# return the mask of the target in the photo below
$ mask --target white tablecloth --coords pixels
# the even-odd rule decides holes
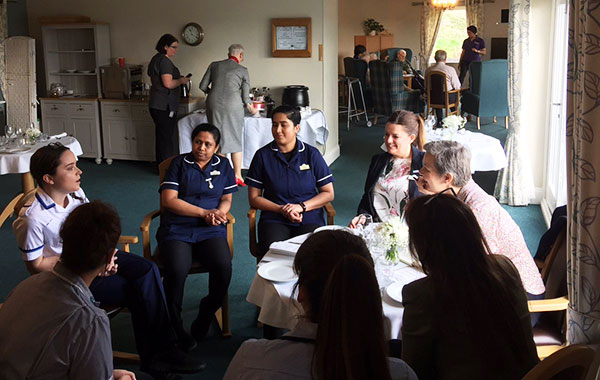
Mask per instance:
[[[41,147],[54,142],[60,142],[71,150],[76,157],[84,153],[83,152],[79,142],[74,137],[68,136],[60,139],[54,139],[43,142],[39,142],[32,146],[30,146],[31,149],[25,152],[9,154],[0,152],[0,175],[22,173],[26,173],[30,171],[30,161],[32,154]]]
[[[272,123],[270,118],[254,117],[244,117],[244,124],[242,142],[243,155],[242,168],[246,169],[249,168],[251,161],[256,151],[273,140],[271,129]],[[329,132],[324,114],[319,110],[312,110],[310,115],[302,119],[300,125],[299,138],[304,142],[315,147],[317,143],[325,146]],[[192,130],[199,124],[207,122],[207,118],[206,113],[193,113],[184,117],[178,121],[179,141],[179,153],[186,153],[190,152],[192,147],[190,138]]]
[[[281,328],[293,329],[299,317],[303,313],[302,308],[296,300],[296,295],[292,296],[292,292],[295,282],[281,282],[277,283],[264,279],[256,273],[247,296],[247,301],[260,307],[260,313],[257,319],[262,323]],[[401,303],[394,300],[384,291],[382,298],[382,303],[386,328],[387,339],[401,339],[401,327],[404,308]],[[405,264],[395,264],[394,269],[396,281],[406,284],[422,276],[423,274]],[[264,257],[259,266],[266,262],[277,261],[284,261],[293,262],[294,257],[276,254],[270,250]]]
[[[480,133],[466,131],[463,133],[457,133],[453,136],[452,140],[456,141],[468,147],[471,152],[471,172],[482,171],[494,171],[499,170],[507,166],[508,162],[504,151],[499,140],[493,137]],[[427,141],[437,141],[442,140],[442,135],[438,134],[433,130],[429,130],[426,135]]]

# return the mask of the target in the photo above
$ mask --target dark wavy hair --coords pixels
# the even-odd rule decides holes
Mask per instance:
[[[177,38],[170,34],[165,34],[160,37],[160,38],[156,44],[155,49],[158,53],[165,53],[165,49],[164,48],[165,46],[169,46],[174,42],[179,42]]]
[[[38,149],[30,158],[30,171],[32,176],[40,187],[44,188],[44,183],[43,176],[47,174],[52,175],[56,175],[56,170],[60,164],[60,158],[64,152],[70,149],[60,143],[52,143]]]
[[[301,116],[299,108],[294,106],[286,105],[282,105],[277,107],[273,110],[272,116],[276,115],[274,114],[280,113],[285,114],[287,118],[293,122],[294,126],[295,126],[299,125],[301,120]]]
[[[413,143],[418,149],[422,151],[426,141],[424,126],[424,122],[422,118],[418,115],[412,112],[404,110],[400,110],[392,113],[389,118],[387,122],[403,126],[406,133],[416,135],[415,139]]]

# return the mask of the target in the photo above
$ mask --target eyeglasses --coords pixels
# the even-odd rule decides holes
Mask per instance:
[[[451,191],[454,196],[458,196],[452,187],[449,187],[432,196],[423,204],[426,205],[427,205],[435,199],[441,195],[449,191]]]
[[[169,48],[176,49],[178,49],[178,45],[172,46],[170,44]]]

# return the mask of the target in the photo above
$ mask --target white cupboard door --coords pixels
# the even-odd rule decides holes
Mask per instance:
[[[43,132],[49,135],[54,135],[62,133],[67,131],[67,118],[44,118],[43,122],[42,127]]]
[[[85,119],[80,119],[74,118],[70,120],[73,130],[73,135],[79,142],[83,151],[83,157],[95,157],[99,156],[97,149],[97,144],[95,144],[93,131],[95,131],[96,125],[95,120]]]
[[[149,121],[135,121],[133,124],[135,130],[135,134],[132,138],[132,147],[134,147],[134,153],[137,159],[147,161],[153,161],[155,158],[155,126],[153,122]]]
[[[108,158],[112,155],[127,155],[131,154],[128,128],[129,130],[130,121],[126,120],[103,120],[103,132],[105,133],[104,140],[104,144],[105,154]]]

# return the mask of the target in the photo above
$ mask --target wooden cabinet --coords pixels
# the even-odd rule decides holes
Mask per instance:
[[[390,48],[394,47],[394,39],[393,35],[377,35],[373,36],[369,35],[367,36],[363,35],[354,36],[354,46],[358,45],[362,45],[366,47],[368,53],[377,53],[381,50]]]
[[[41,98],[42,120],[42,131],[50,136],[64,132],[76,138],[79,142],[83,152],[82,157],[88,157],[95,158],[97,163],[101,163],[102,153],[102,148],[100,134],[100,122],[97,99],[55,98]]]

